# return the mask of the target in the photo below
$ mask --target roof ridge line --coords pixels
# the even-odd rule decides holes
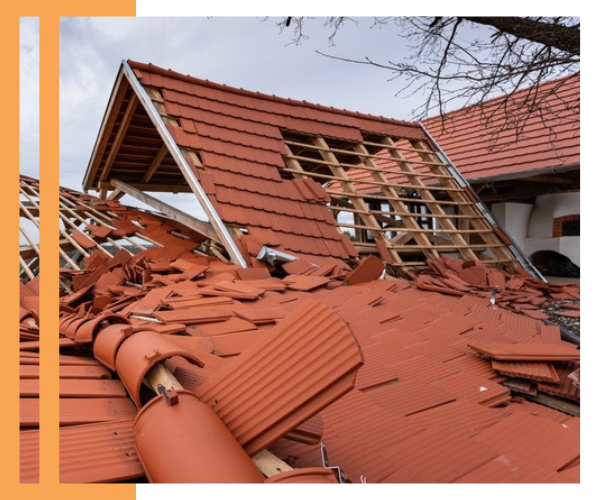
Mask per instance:
[[[153,72],[160,75],[175,78],[192,83],[199,84],[212,89],[225,91],[230,93],[267,100],[274,102],[290,104],[338,114],[397,125],[420,128],[419,124],[415,122],[401,120],[355,111],[326,106],[308,101],[282,97],[271,94],[234,87],[224,84],[217,83],[210,80],[198,78],[188,74],[184,74],[170,69],[166,69],[151,63],[142,63],[131,60],[125,60],[133,69],[138,69]]]

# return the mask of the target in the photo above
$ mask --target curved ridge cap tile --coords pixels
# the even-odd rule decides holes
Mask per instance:
[[[93,353],[95,358],[101,363],[112,371],[116,371],[116,356],[120,346],[133,331],[131,326],[122,324],[111,324],[102,329],[96,334],[93,346]]]
[[[174,343],[155,331],[146,330],[135,333],[123,341],[117,352],[115,364],[117,372],[132,399],[139,409],[142,405],[140,395],[141,388],[144,377],[155,365],[164,360],[175,356],[179,356],[202,368],[205,363],[197,354]]]
[[[265,478],[222,421],[210,407],[200,401],[191,391],[176,391],[176,400],[170,406],[162,395],[156,396],[143,407],[134,420],[135,447],[148,479],[153,483],[263,483]]]
[[[74,333],[74,341],[81,344],[93,342],[95,336],[102,327],[113,324],[122,324],[131,325],[131,321],[124,316],[116,313],[105,313],[98,316],[79,325]]]
[[[65,334],[66,330],[66,329],[71,322],[72,322],[79,317],[76,313],[68,313],[62,315],[59,320],[59,333],[64,334]]]
[[[63,334],[67,337],[71,339],[75,340],[76,333],[80,326],[84,324],[85,322],[89,321],[90,315],[86,313],[85,317],[77,316],[71,321],[66,321],[63,325]]]
[[[339,482],[336,474],[332,469],[317,467],[296,469],[279,473],[266,479],[264,483],[279,483],[283,484],[302,483],[306,483],[310,484],[317,483],[332,483],[339,484]]]

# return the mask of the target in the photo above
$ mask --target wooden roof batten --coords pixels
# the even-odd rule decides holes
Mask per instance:
[[[352,264],[358,254],[378,253],[387,264],[400,272],[427,265],[425,260],[438,258],[444,253],[503,267],[518,265],[534,270],[524,255],[504,233],[456,168],[447,160],[421,124],[405,122],[235,89],[148,65],[123,60],[84,180],[84,189],[97,189],[103,199],[117,200],[125,193],[173,218],[224,247],[233,262],[245,268],[253,262],[243,240],[245,234],[265,245],[276,239],[263,234],[265,230],[286,231],[295,242],[286,241],[279,250],[338,257]],[[303,209],[309,224],[299,220],[297,228],[282,210],[291,202],[284,197],[280,208],[277,196],[267,199],[265,190],[280,188],[260,186],[261,179],[286,183],[294,179],[301,190],[316,182],[328,197],[301,194],[301,203],[320,204],[319,210],[329,209],[334,216],[331,222]],[[192,192],[207,217],[207,223],[146,194],[150,192]],[[348,239],[348,230],[360,232],[362,240],[347,244],[348,252],[327,248],[325,244],[341,245],[340,235]],[[354,215],[354,224],[337,220],[337,213],[346,211]],[[413,212],[415,202],[428,209],[422,213]],[[214,149],[219,139],[232,150]],[[351,170],[362,171],[362,178],[353,178]],[[250,174],[244,171],[254,165],[261,168]],[[241,187],[244,175],[248,175],[248,187]],[[249,215],[239,215],[241,207],[248,208]],[[239,122],[231,127],[231,112]],[[389,172],[381,161],[394,165]],[[229,163],[220,164],[222,154]],[[220,104],[211,107],[211,98]],[[381,202],[390,207],[381,211]],[[252,215],[262,210],[261,218]],[[236,189],[243,189],[237,199]],[[328,227],[314,229],[321,223]]]

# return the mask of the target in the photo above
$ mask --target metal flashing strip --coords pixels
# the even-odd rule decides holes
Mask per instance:
[[[491,226],[497,228],[502,229],[493,215],[485,206],[471,186],[459,170],[443,151],[439,145],[427,130],[424,125],[420,123],[422,130],[436,150],[436,154],[441,161],[447,166],[448,170],[462,187],[470,193],[475,200],[477,200],[476,205]],[[548,282],[517,245],[512,237],[504,231],[502,231],[511,244],[507,246],[526,270],[527,270],[537,278],[545,282]]]
[[[169,132],[145,90],[138,80],[128,62],[124,60],[122,62],[122,70],[130,85],[142,104],[173,157],[187,182],[209,219],[224,246],[227,250],[233,262],[243,268],[247,268],[248,266],[239,250],[235,244],[229,232],[210,201],[207,195],[192,171],[179,147]]]

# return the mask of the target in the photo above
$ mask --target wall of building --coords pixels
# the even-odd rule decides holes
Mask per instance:
[[[565,193],[555,193],[537,196],[535,205],[509,202],[492,205],[492,212],[499,223],[528,257],[540,250],[551,250],[559,253],[569,258],[575,264],[580,265],[580,237],[574,236],[553,237],[553,223],[555,218],[580,214],[580,192],[569,192]]]
[[[492,205],[492,212],[499,224],[511,237],[514,240],[518,247],[524,250],[531,213],[534,207],[534,204],[506,202],[508,203],[499,203]]]
[[[528,230],[528,237],[535,238],[552,238],[553,222],[555,218],[571,215],[580,214],[580,192],[569,192],[567,193],[555,193],[537,196],[536,200],[535,207],[531,214]]]

